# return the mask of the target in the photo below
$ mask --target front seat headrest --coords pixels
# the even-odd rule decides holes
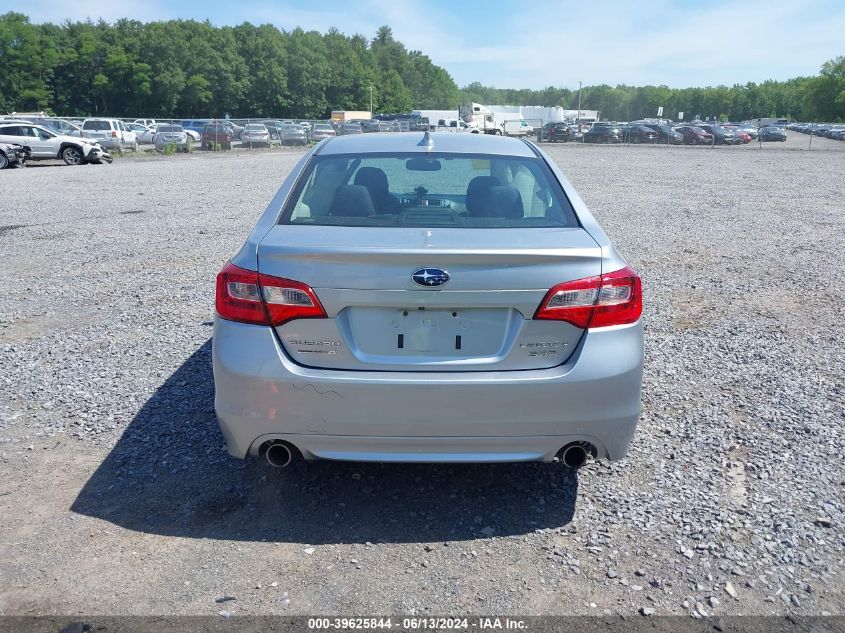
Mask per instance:
[[[366,186],[369,189],[379,191],[389,191],[389,186],[387,176],[383,170],[373,167],[361,167],[355,175],[354,184]]]
[[[478,217],[513,218],[522,218],[524,214],[524,209],[520,192],[514,187],[497,185],[481,190],[478,197],[478,209],[474,215]]]
[[[471,180],[467,188],[467,192],[465,200],[465,205],[470,216],[482,216],[487,215],[479,205],[480,197],[483,191],[491,187],[499,184],[499,179],[493,176],[477,176]]]
[[[340,185],[336,191],[328,212],[328,216],[361,217],[366,217],[375,214],[375,210],[372,199],[366,187],[361,185]]]

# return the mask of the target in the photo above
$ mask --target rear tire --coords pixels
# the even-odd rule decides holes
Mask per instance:
[[[75,166],[80,165],[84,163],[82,152],[78,147],[70,146],[61,151],[61,156],[63,161],[68,165]]]

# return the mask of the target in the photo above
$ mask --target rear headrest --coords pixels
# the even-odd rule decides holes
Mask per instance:
[[[366,186],[367,188],[378,191],[389,191],[389,186],[387,176],[383,170],[373,167],[361,167],[355,175],[354,184]]]
[[[522,218],[524,214],[524,209],[520,192],[515,187],[498,185],[480,189],[476,200],[473,204],[474,210],[471,215],[478,217]]]
[[[372,199],[366,187],[359,185],[340,185],[336,191],[328,212],[328,216],[363,217],[367,217],[374,214],[375,210]]]
[[[467,188],[467,192],[465,200],[465,205],[470,215],[474,216],[479,215],[481,216],[486,215],[479,205],[481,193],[491,187],[499,184],[498,178],[491,176],[477,176],[471,180]]]

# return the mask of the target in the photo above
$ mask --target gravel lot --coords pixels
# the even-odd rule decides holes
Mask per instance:
[[[730,148],[547,146],[644,282],[647,357],[642,421],[626,461],[591,463],[576,475],[552,465],[426,466],[318,463],[283,472],[228,457],[214,418],[209,339],[214,275],[236,249],[301,152],[286,150],[263,153],[120,159],[110,166],[37,167],[0,173],[0,284],[0,614],[202,614],[408,613],[617,614],[841,614],[845,598],[843,340],[845,259],[842,255],[845,144],[814,138],[812,152],[802,151],[809,139],[793,133],[788,143]]]

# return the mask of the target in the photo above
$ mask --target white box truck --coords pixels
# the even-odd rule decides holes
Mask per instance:
[[[338,122],[343,122],[353,120],[372,120],[372,113],[369,111],[331,111],[331,121]]]
[[[466,123],[471,133],[481,133],[497,135],[520,136],[527,136],[533,134],[533,128],[525,122],[521,114],[508,112],[493,112],[485,106],[474,102],[460,106],[459,111],[460,119]]]

